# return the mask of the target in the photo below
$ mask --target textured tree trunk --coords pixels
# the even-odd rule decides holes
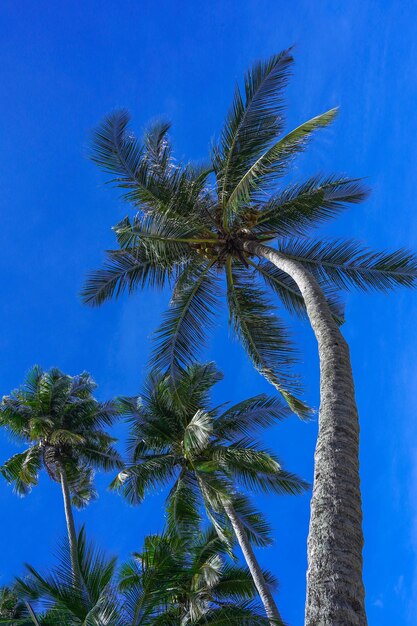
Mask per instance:
[[[69,543],[71,564],[74,581],[78,582],[80,578],[80,573],[78,557],[77,536],[71,502],[70,492],[66,473],[62,464],[59,468],[61,485],[64,503],[65,515],[66,519]]]
[[[265,609],[266,614],[272,626],[282,626],[283,622],[273,597],[255,555],[252,547],[248,538],[244,527],[231,504],[224,503],[224,509],[231,522],[233,529],[258,592]]]
[[[359,469],[359,425],[348,346],[333,318],[324,296],[316,280],[301,264],[266,246],[249,240],[244,247],[250,253],[268,260],[295,281],[304,299],[309,319],[318,343],[320,362],[320,397],[319,430],[315,454],[314,481],[308,542],[307,592],[305,626],[366,626],[367,620],[365,611],[362,566],[363,533]]]

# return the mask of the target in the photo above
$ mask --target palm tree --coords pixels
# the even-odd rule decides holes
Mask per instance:
[[[96,495],[93,487],[94,469],[109,470],[123,466],[119,455],[113,446],[115,440],[103,429],[112,425],[119,414],[118,404],[113,401],[99,402],[92,396],[96,386],[88,372],[72,377],[54,368],[47,372],[35,365],[27,375],[22,387],[3,397],[0,407],[0,425],[5,427],[16,438],[28,446],[24,451],[14,455],[0,467],[0,471],[9,483],[13,484],[15,492],[24,497],[38,482],[39,473],[43,467],[52,480],[61,484],[74,578],[80,576],[77,558],[76,533],[72,505],[82,509]]]
[[[7,624],[10,626],[33,626],[34,622],[38,626],[35,620],[36,620],[33,610],[29,603],[22,600],[14,587],[4,586],[0,588],[0,624]]]
[[[254,601],[256,590],[249,571],[233,562],[226,544],[221,540],[213,526],[185,538],[166,533],[162,535],[152,535],[145,538],[143,551],[122,567],[120,586],[127,600],[126,605],[130,625],[137,626],[179,624],[186,626],[205,624],[268,625],[269,621],[261,614],[260,609]],[[277,584],[268,572],[263,572],[270,585]]]
[[[284,136],[283,93],[293,60],[289,50],[257,64],[246,74],[243,95],[238,86],[219,141],[212,147],[210,163],[202,168],[174,161],[165,123],[156,124],[147,131],[142,145],[128,128],[129,116],[125,110],[108,115],[93,136],[92,158],[125,193],[125,197],[136,212],[132,220],[127,217],[114,227],[119,248],[109,251],[104,268],[92,274],[84,290],[85,301],[96,306],[110,298],[148,285],[158,287],[175,283],[171,305],[158,332],[153,363],[173,373],[190,363],[203,344],[221,295],[220,278],[224,274],[231,324],[257,369],[282,393],[294,410],[304,415],[307,407],[295,397],[299,390],[298,382],[288,369],[296,357],[284,323],[276,317],[275,308],[260,281],[292,314],[307,315],[318,342],[321,373],[321,399],[308,549],[309,555],[306,615],[306,626],[319,623],[345,623],[366,624],[362,570],[363,535],[358,457],[359,429],[349,349],[338,327],[343,318],[336,291],[354,288],[386,291],[394,287],[416,285],[417,259],[406,251],[374,252],[354,241],[309,239],[310,230],[338,215],[349,204],[359,203],[368,195],[359,180],[336,176],[315,176],[299,183],[277,185],[315,131],[330,124],[336,116],[336,108],[316,116]]]
[[[129,465],[123,469],[112,483],[112,487],[120,490],[126,499],[133,504],[141,502],[145,494],[158,486],[173,483],[167,499],[168,524],[170,529],[183,536],[189,536],[199,524],[202,502],[210,520],[221,537],[226,540],[223,529],[228,521],[232,527],[271,623],[282,624],[281,619],[270,590],[254,553],[251,542],[265,545],[269,539],[267,525],[260,514],[253,509],[247,497],[239,488],[268,492],[295,494],[302,492],[306,485],[294,475],[284,471],[276,457],[260,447],[253,436],[256,431],[289,415],[288,407],[276,398],[260,395],[244,401],[224,411],[211,407],[209,393],[212,387],[222,377],[213,363],[204,365],[195,364],[177,376],[175,390],[169,376],[155,371],[149,375],[142,397],[120,400],[131,422],[131,432],[129,440]]]

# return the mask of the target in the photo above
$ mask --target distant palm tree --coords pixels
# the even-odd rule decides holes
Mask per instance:
[[[38,626],[34,613],[29,603],[22,600],[16,590],[12,587],[4,586],[0,588],[0,624],[7,624],[10,626],[33,626],[34,622]]]
[[[215,529],[211,527],[203,531],[195,532],[187,537],[181,538],[168,533],[163,535],[152,535],[145,538],[143,551],[122,567],[120,586],[126,597],[125,605],[128,614],[129,624],[140,626],[173,625],[190,626],[204,624],[268,625],[269,621],[261,614],[260,607],[254,602],[257,592],[248,569],[233,563],[226,545],[219,537]],[[271,586],[276,584],[272,576],[267,572],[262,573]]]
[[[103,429],[112,425],[119,414],[119,407],[114,401],[98,402],[93,395],[96,385],[87,372],[73,377],[64,374],[56,368],[45,373],[39,366],[35,366],[28,374],[22,387],[3,397],[0,407],[0,425],[6,428],[17,440],[29,445],[24,451],[14,455],[0,467],[0,471],[18,495],[25,496],[37,482],[40,471],[44,468],[51,479],[61,484],[63,497],[74,577],[80,577],[77,559],[76,534],[72,505],[82,509],[95,495],[93,486],[94,468],[108,470],[121,467],[122,463],[118,453],[113,446],[115,440]]]
[[[146,493],[159,485],[173,484],[168,497],[168,525],[177,533],[187,536],[198,527],[202,502],[210,519],[220,536],[224,538],[223,528],[229,520],[243,553],[271,623],[282,623],[269,587],[264,578],[250,541],[261,544],[268,543],[267,526],[259,513],[253,510],[249,501],[239,487],[266,492],[296,494],[303,491],[305,484],[293,474],[284,471],[275,456],[261,448],[253,437],[254,432],[290,414],[287,406],[277,399],[262,395],[251,398],[223,411],[210,406],[209,391],[221,377],[214,364],[200,365],[195,363],[177,377],[175,390],[168,374],[152,373],[145,386],[145,392],[141,397],[121,400],[125,413],[130,416],[129,463],[118,475],[111,486],[120,490],[129,502],[135,504],[142,501]]]
[[[347,205],[362,201],[367,193],[358,180],[335,176],[317,176],[277,188],[277,181],[290,170],[294,157],[302,151],[313,133],[334,120],[336,108],[311,119],[284,136],[283,93],[292,63],[290,51],[286,51],[256,65],[245,76],[244,95],[238,87],[219,141],[212,148],[211,161],[205,168],[175,162],[167,135],[169,124],[156,124],[146,133],[142,146],[128,128],[129,116],[125,110],[110,114],[94,134],[92,158],[126,193],[125,197],[137,214],[132,219],[126,218],[114,227],[119,249],[109,251],[106,266],[92,275],[84,290],[85,301],[96,306],[124,291],[132,292],[147,285],[160,287],[175,282],[171,306],[158,332],[153,363],[174,373],[191,362],[203,344],[221,294],[220,277],[224,274],[231,324],[257,369],[273,383],[297,413],[304,414],[307,408],[296,396],[300,387],[288,368],[294,360],[294,350],[285,327],[259,280],[264,283],[290,312],[308,316],[318,342],[321,368],[321,402],[309,539],[309,559],[306,625],[332,622],[366,624],[362,575],[362,518],[358,460],[359,426],[348,347],[337,325],[344,319],[334,291],[342,289],[387,290],[399,285],[416,285],[417,259],[403,249],[392,253],[373,252],[355,241],[309,239],[305,236],[318,225],[337,216]]]

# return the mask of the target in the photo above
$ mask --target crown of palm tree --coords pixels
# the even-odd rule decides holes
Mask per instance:
[[[250,398],[223,411],[210,406],[209,392],[214,384],[222,378],[213,363],[204,365],[195,364],[179,374],[174,389],[168,374],[154,372],[148,377],[143,396],[122,399],[121,403],[131,422],[129,442],[129,463],[115,478],[111,487],[119,490],[130,503],[135,504],[142,501],[146,493],[160,486],[172,484],[167,500],[167,513],[168,527],[175,533],[186,536],[200,524],[203,505],[210,520],[223,540],[227,540],[223,529],[228,525],[224,507],[226,503],[232,502],[251,541],[264,546],[270,541],[269,527],[261,514],[253,508],[245,492],[248,489],[263,492],[294,494],[302,492],[306,485],[298,477],[284,470],[274,454],[262,448],[253,436],[260,429],[288,416],[290,412],[287,406],[277,398],[272,398],[263,394]]]
[[[300,393],[300,380],[290,372],[297,355],[285,324],[278,316],[269,294],[278,295],[283,306],[292,313],[303,316],[306,306],[293,279],[266,260],[258,260],[243,248],[247,240],[273,242],[280,252],[306,266],[319,282],[338,322],[344,321],[337,290],[353,288],[386,290],[397,285],[414,285],[417,277],[416,258],[403,249],[392,253],[373,252],[356,241],[310,239],[310,230],[335,217],[349,204],[361,202],[368,194],[359,180],[338,176],[314,176],[301,183],[279,186],[278,182],[289,170],[295,156],[304,150],[314,132],[332,122],[336,114],[335,108],[311,119],[284,136],[284,106],[283,95],[293,60],[290,51],[285,51],[264,62],[258,62],[245,76],[243,93],[238,87],[219,140],[212,148],[210,162],[206,167],[176,163],[168,137],[169,123],[156,123],[146,133],[141,144],[128,128],[129,116],[125,110],[108,115],[93,136],[92,158],[102,169],[111,174],[113,183],[126,190],[125,197],[137,213],[131,218],[127,217],[114,227],[119,248],[108,252],[105,266],[90,276],[83,293],[86,302],[97,305],[125,291],[132,292],[145,285],[158,286],[175,283],[171,305],[158,332],[153,361],[156,366],[175,375],[177,370],[190,364],[203,346],[221,295],[221,276],[225,276],[227,300],[232,327],[257,368],[284,396],[296,412],[303,414],[307,407],[295,397]]]
[[[53,480],[60,482],[59,467],[64,468],[69,481],[73,504],[80,508],[89,502],[96,495],[93,486],[94,469],[113,469],[121,466],[121,460],[113,445],[115,440],[103,429],[112,425],[120,413],[120,409],[115,401],[99,402],[93,396],[96,385],[88,373],[72,377],[64,374],[57,369],[44,372],[38,365],[28,373],[23,386],[3,398],[0,407],[0,425],[4,427],[20,442],[24,442],[28,447],[5,462],[0,471],[19,495],[26,495],[38,481],[39,472],[44,467]]]
[[[186,626],[201,624],[229,624],[266,625],[270,622],[263,616],[261,607],[255,600],[257,593],[248,569],[233,562],[226,546],[219,538],[214,528],[210,528],[197,532],[185,539],[168,533],[163,535],[146,536],[143,551],[122,567],[120,587],[128,599],[127,608],[131,616],[138,615],[138,608],[141,609],[144,621],[136,622],[132,619],[132,624],[179,624]],[[276,586],[276,582],[269,572],[265,572],[265,577],[271,586]]]

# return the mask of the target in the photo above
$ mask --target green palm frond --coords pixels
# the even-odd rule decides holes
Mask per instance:
[[[128,466],[120,472],[112,482],[110,486],[111,489],[121,491],[125,499],[131,504],[138,504],[143,500],[145,493],[161,485],[165,485],[171,480],[176,477],[177,472],[176,465],[176,459],[171,455],[155,455],[149,458],[145,458],[139,463],[132,466]]]
[[[286,494],[295,495],[303,493],[307,487],[306,483],[295,475],[283,470],[279,461],[270,451],[265,451],[257,444],[245,438],[229,446],[215,446],[213,453],[213,459],[229,474],[246,489],[253,491],[274,492],[280,495]]]
[[[283,175],[288,170],[290,159],[305,149],[308,141],[316,130],[328,126],[335,118],[338,109],[332,109],[307,121],[280,139],[263,153],[250,167],[241,178],[231,194],[228,201],[229,206],[236,205],[249,202],[253,193],[261,187],[264,192],[269,181]]]
[[[351,240],[329,240],[317,241],[298,238],[279,242],[278,248],[285,255],[300,262],[321,281],[329,283],[339,289],[349,289],[355,287],[365,291],[374,290],[386,291],[399,286],[414,287],[417,282],[417,257],[409,251],[401,249],[393,252],[374,252],[363,246],[359,242]]]
[[[144,158],[150,162],[151,166],[158,169],[163,173],[165,173],[172,163],[172,149],[168,135],[171,125],[169,121],[160,120],[150,125],[146,130],[144,136]]]
[[[167,518],[168,530],[177,535],[185,538],[196,531],[201,521],[200,509],[201,505],[198,490],[198,486],[194,476],[189,471],[183,470],[167,496]]]
[[[288,81],[289,71],[293,60],[290,51],[285,51],[264,62],[257,62],[245,77],[245,101],[238,87],[236,87],[234,100],[221,135],[220,144],[214,150],[214,168],[216,173],[219,199],[223,207],[229,202],[229,198],[239,181],[258,157],[278,134],[283,130],[283,101],[282,92]]]
[[[275,309],[264,291],[257,287],[252,276],[238,267],[234,267],[229,263],[227,269],[227,294],[232,325],[237,336],[243,344],[247,353],[260,373],[266,377],[277,389],[296,413],[302,416],[307,415],[307,407],[293,394],[300,389],[299,382],[289,371],[296,359],[295,349],[283,324],[273,313]]]
[[[185,407],[192,413],[201,408],[208,411],[210,406],[210,393],[214,385],[223,379],[223,374],[217,369],[215,362],[202,363],[192,363],[182,374],[176,382],[176,393],[174,399],[178,396],[179,402],[178,410],[180,410]]]
[[[152,362],[155,367],[167,371],[175,377],[177,372],[191,364],[204,345],[207,331],[213,325],[213,313],[217,303],[218,289],[218,277],[213,269],[214,261],[209,261],[190,265],[179,278],[176,284],[170,307],[164,316],[161,324],[155,335],[155,347],[153,353]]]
[[[303,235],[310,229],[319,225],[335,217],[343,211],[348,204],[357,204],[366,199],[368,192],[358,179],[344,178],[333,175],[325,177],[315,176],[300,184],[293,184],[283,190],[261,205],[253,231],[260,234],[269,233],[274,233],[278,236],[283,237]]]
[[[87,279],[81,295],[84,302],[92,306],[99,306],[113,297],[119,297],[125,290],[130,294],[146,286],[162,288],[167,284],[174,273],[172,266],[155,265],[152,259],[148,258],[143,247],[139,250],[135,249],[111,250],[106,253],[107,259],[102,268],[91,273]]]
[[[21,496],[25,496],[31,491],[32,487],[37,485],[39,473],[42,467],[42,456],[40,447],[35,445],[21,453],[15,454],[0,467],[0,471],[7,482],[13,485],[13,489],[16,494]]]
[[[214,421],[215,434],[219,439],[233,442],[251,434],[262,428],[266,428],[273,425],[278,421],[288,418],[291,414],[289,407],[279,397],[272,397],[265,394],[260,394],[243,401],[229,408]]]

